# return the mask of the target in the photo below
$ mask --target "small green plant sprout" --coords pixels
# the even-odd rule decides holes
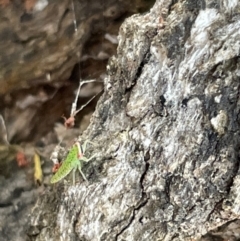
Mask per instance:
[[[97,155],[95,154],[89,158],[85,157],[84,154],[88,143],[93,143],[87,140],[87,142],[86,140],[82,146],[79,142],[79,141],[76,142],[70,150],[65,160],[54,175],[53,176],[50,181],[52,184],[58,182],[63,179],[72,171],[73,171],[73,185],[75,185],[75,173],[77,169],[78,169],[82,176],[85,181],[87,181],[87,180],[81,169],[82,167],[83,162],[87,162],[94,158]]]

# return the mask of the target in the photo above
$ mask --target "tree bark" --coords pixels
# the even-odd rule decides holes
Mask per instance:
[[[238,0],[226,1],[199,1],[191,0],[183,1],[157,0],[150,12],[145,14],[132,16],[125,21],[120,30],[118,52],[116,56],[111,58],[107,67],[108,73],[105,79],[105,91],[98,104],[89,127],[81,138],[93,141],[97,146],[89,150],[90,154],[97,153],[96,159],[84,165],[83,171],[90,182],[82,182],[74,186],[62,182],[45,192],[39,199],[31,215],[28,233],[32,240],[60,240],[69,241],[78,240],[93,241],[102,240],[106,241],[119,240],[135,241],[140,240],[197,240],[212,230],[238,218],[240,214],[239,197],[240,176],[239,171],[239,121],[240,35],[240,4]]]

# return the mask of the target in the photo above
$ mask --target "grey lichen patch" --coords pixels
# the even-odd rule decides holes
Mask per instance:
[[[213,126],[214,130],[220,135],[223,135],[225,132],[226,126],[227,128],[228,118],[227,114],[224,110],[220,110],[217,116],[212,118],[210,121],[212,126]]]
[[[227,200],[225,200],[223,207],[225,209],[233,212],[234,214],[239,216],[240,214],[240,176],[238,175],[237,175],[234,180],[233,186],[232,186],[230,194]]]
[[[138,171],[141,166],[136,164],[142,160],[141,155],[131,162],[138,162],[135,164],[130,165],[123,162],[120,157],[117,156],[118,161],[114,161],[111,165],[107,167],[107,177],[103,178],[101,183],[92,185],[88,187],[88,194],[82,206],[81,214],[78,218],[78,223],[77,230],[80,237],[85,237],[86,240],[96,240],[97,236],[103,237],[104,233],[108,233],[109,227],[112,226],[113,230],[105,240],[114,240],[114,236],[123,228],[126,226],[134,208],[141,199],[141,190],[140,186],[136,180],[140,180],[139,171]],[[78,196],[80,198],[81,194],[77,190],[75,202],[79,202]]]
[[[49,4],[48,1],[49,0],[41,0],[37,1],[37,2],[34,7],[33,10],[37,12],[40,11],[41,11]]]

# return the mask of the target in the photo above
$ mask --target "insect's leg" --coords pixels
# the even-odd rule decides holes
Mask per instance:
[[[86,147],[87,147],[87,143],[90,141],[86,140],[82,146],[83,153],[85,153]]]
[[[95,153],[92,157],[88,158],[84,157],[86,156],[81,157],[81,160],[85,162],[88,162],[96,156],[96,155]]]
[[[81,170],[81,164],[80,166],[79,164],[78,169],[82,176],[84,180],[88,182],[87,178],[85,176]]]
[[[88,143],[93,144],[91,145],[96,145],[96,144],[88,140],[86,140],[82,146],[83,153],[85,153],[86,148]]]
[[[74,168],[72,172],[73,172],[73,185],[75,185],[75,177],[76,169],[78,168]]]

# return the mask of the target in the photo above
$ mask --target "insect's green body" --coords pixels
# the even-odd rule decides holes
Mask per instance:
[[[73,184],[75,184],[75,175],[76,169],[78,169],[84,179],[84,180],[88,181],[87,180],[85,176],[82,172],[81,169],[83,161],[86,162],[87,162],[92,159],[95,155],[88,159],[84,156],[85,148],[86,150],[87,140],[82,147],[79,142],[76,142],[71,149],[68,154],[65,160],[62,164],[58,170],[51,179],[50,183],[54,183],[58,182],[64,178],[73,170]]]

